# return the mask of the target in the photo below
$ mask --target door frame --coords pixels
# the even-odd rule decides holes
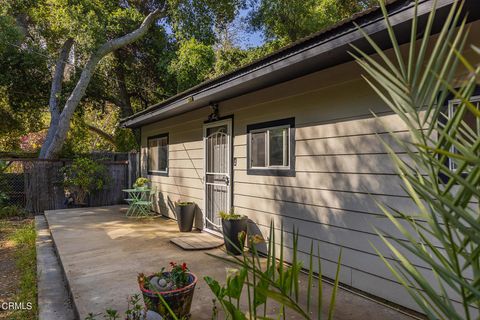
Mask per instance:
[[[221,231],[211,229],[207,227],[207,194],[206,179],[207,175],[206,171],[207,165],[207,150],[206,145],[207,129],[210,128],[225,125],[227,125],[227,131],[229,138],[229,144],[227,153],[228,155],[228,167],[229,171],[228,173],[229,183],[227,188],[228,192],[228,207],[231,208],[233,204],[233,115],[229,116],[223,117],[216,121],[210,122],[204,122],[203,129],[203,155],[204,153],[203,162],[203,183],[204,193],[203,204],[204,212],[203,223],[204,227],[203,230],[213,234],[221,236]]]

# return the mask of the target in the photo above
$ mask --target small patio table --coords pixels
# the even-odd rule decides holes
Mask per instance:
[[[152,189],[144,188],[141,189],[137,188],[131,189],[123,189],[122,191],[128,193],[128,198],[123,200],[128,201],[129,207],[127,211],[126,216],[148,216],[151,208],[152,203],[149,198]],[[137,212],[138,210],[138,214],[134,214]]]

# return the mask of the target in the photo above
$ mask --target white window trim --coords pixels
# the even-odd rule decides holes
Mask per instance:
[[[248,137],[249,139],[249,156],[250,154],[249,168],[255,170],[273,170],[271,169],[280,170],[290,170],[291,168],[290,153],[291,155],[291,129],[292,129],[290,125],[279,125],[281,126],[267,127],[259,129],[251,130]],[[284,144],[286,140],[288,148],[288,154],[285,153],[285,144],[284,147],[284,162],[288,160],[288,166],[277,166],[279,165],[270,166],[270,150],[269,146],[270,136],[270,130],[279,129],[284,129],[288,129],[288,136],[284,138]],[[266,132],[265,145],[265,161],[266,167],[260,167],[252,166],[252,160],[253,156],[252,151],[252,134],[260,132]]]
[[[163,136],[155,137],[151,137],[147,138],[147,170],[147,174],[168,174],[169,164],[169,160],[168,158],[169,154],[168,150],[169,142],[168,134]],[[148,144],[151,140],[160,140],[162,139],[166,139],[167,153],[166,166],[165,170],[152,170],[149,168],[150,154],[150,147]]]
[[[455,107],[462,102],[460,99],[454,99],[448,101],[448,119],[452,119],[450,118],[453,117],[455,111]],[[454,161],[450,158],[448,162],[450,172],[451,171],[455,171],[457,168]],[[472,103],[480,103],[480,95],[476,96],[473,96],[468,100]],[[455,148],[452,144],[450,151],[452,153],[456,153]]]

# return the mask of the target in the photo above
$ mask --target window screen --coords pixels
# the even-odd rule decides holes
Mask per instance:
[[[290,154],[291,150],[290,146],[291,142],[291,129],[290,125],[280,125],[282,126],[268,127],[251,130],[249,133],[249,159],[250,161],[249,168],[260,169],[268,169],[272,168],[277,169],[290,169]]]
[[[168,168],[168,136],[166,135],[159,136],[148,138],[148,173],[166,173]]]

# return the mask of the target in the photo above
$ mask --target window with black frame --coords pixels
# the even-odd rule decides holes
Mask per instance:
[[[294,131],[295,123],[294,118],[285,119],[249,125],[247,126],[248,142],[248,174],[271,175],[294,175]]]
[[[148,148],[148,173],[155,175],[166,175],[168,172],[168,134],[163,134],[147,138],[149,139],[147,144]]]
[[[455,141],[459,142],[460,145],[471,145],[475,143],[480,133],[480,119],[469,109],[464,107],[464,112],[461,116],[461,124],[458,131],[455,134]],[[453,99],[448,101],[448,103],[444,111],[445,119],[440,121],[440,126],[445,129],[445,126],[448,120],[453,118],[456,114],[456,113],[462,111],[459,108],[461,101]],[[445,160],[445,165],[452,171],[456,171],[458,168],[458,160],[453,157],[447,157]],[[470,101],[477,110],[480,110],[480,95],[471,96]],[[461,154],[461,150],[453,143],[449,151],[454,154]],[[448,177],[444,174],[440,174],[440,178],[445,182],[448,182]],[[468,174],[469,168],[462,169],[462,174]]]

